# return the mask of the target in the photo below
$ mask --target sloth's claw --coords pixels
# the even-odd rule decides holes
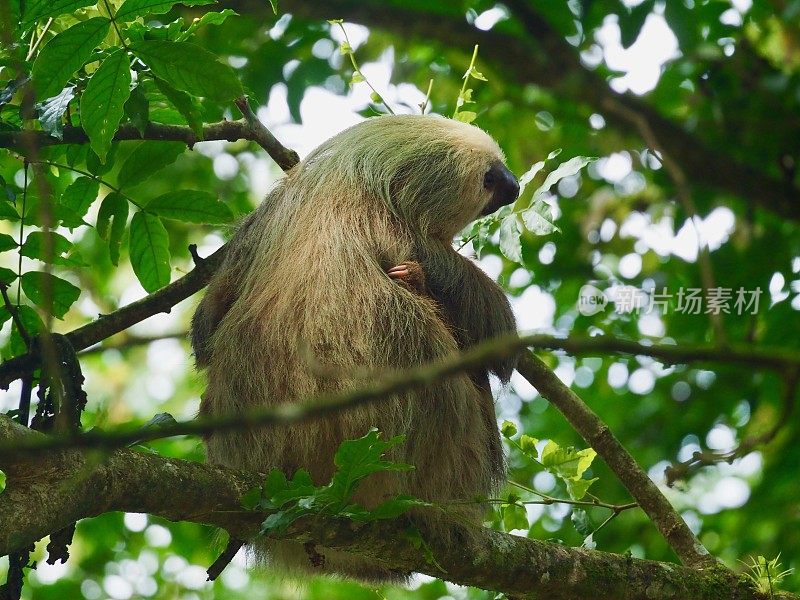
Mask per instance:
[[[413,261],[407,261],[391,268],[387,270],[388,276],[413,292],[423,295],[427,295],[424,273],[420,264]]]

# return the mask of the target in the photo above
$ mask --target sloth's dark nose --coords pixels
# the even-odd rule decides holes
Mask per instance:
[[[498,161],[491,165],[484,177],[484,187],[488,190],[492,191],[492,196],[490,200],[481,212],[482,215],[487,215],[494,212],[503,206],[510,204],[515,201],[519,193],[519,185],[515,176],[506,167],[502,162]]]

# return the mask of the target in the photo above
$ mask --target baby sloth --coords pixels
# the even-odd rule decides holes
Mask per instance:
[[[514,201],[520,189],[497,144],[479,128],[439,116],[395,116],[371,118],[326,141],[293,169],[241,225],[193,318],[192,342],[198,365],[208,371],[208,384],[200,411],[206,417],[302,400],[324,392],[335,392],[358,386],[358,377],[388,369],[409,369],[448,356],[484,340],[515,331],[515,319],[502,289],[450,245],[455,234],[479,215],[486,215]],[[329,482],[334,469],[333,456],[340,442],[362,436],[375,426],[387,437],[403,434],[407,437],[390,458],[415,465],[415,471],[376,475],[365,481],[354,500],[370,508],[400,492],[438,503],[490,495],[504,480],[504,461],[488,377],[491,372],[507,383],[517,361],[513,359],[499,360],[487,366],[325,418],[291,426],[213,434],[205,440],[210,462],[265,473],[276,467],[290,476],[299,468],[307,469],[318,486]],[[259,539],[255,551],[283,569],[336,573],[366,580],[399,580],[408,575],[343,552],[317,548],[324,559],[312,561],[299,543]],[[465,516],[478,517],[480,509],[465,509]]]

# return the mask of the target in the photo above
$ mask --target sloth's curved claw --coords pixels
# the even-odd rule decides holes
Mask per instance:
[[[390,278],[399,283],[411,291],[421,295],[427,295],[424,272],[420,264],[414,261],[406,261],[387,270],[387,274]]]

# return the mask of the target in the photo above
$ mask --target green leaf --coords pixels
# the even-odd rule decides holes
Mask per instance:
[[[454,115],[454,119],[461,122],[467,123],[471,123],[477,118],[477,113],[470,111],[459,111]]]
[[[521,436],[519,444],[522,451],[533,459],[538,461],[538,451],[536,446],[539,440],[528,435],[524,434],[525,435]]]
[[[52,136],[60,140],[63,139],[63,127],[62,118],[66,111],[69,104],[75,95],[75,86],[67,86],[58,94],[54,96],[42,104],[39,109],[39,120],[42,126],[42,129]]]
[[[598,480],[598,478],[587,479],[579,478],[568,478],[564,480],[566,485],[567,491],[570,497],[574,500],[580,500],[585,496],[592,484]]]
[[[56,17],[64,14],[71,13],[81,8],[96,4],[98,0],[28,0],[25,4],[25,13],[23,19],[23,26],[27,25],[41,19],[52,17]]]
[[[350,498],[362,479],[373,473],[381,471],[406,471],[413,470],[413,466],[401,463],[390,462],[382,459],[384,453],[403,442],[405,436],[396,436],[385,441],[380,440],[380,432],[373,428],[364,437],[354,440],[347,440],[341,443],[334,457],[334,463],[338,468],[331,481],[331,488],[337,499],[345,500]]]
[[[509,214],[501,223],[499,234],[500,238],[499,243],[499,247],[504,256],[513,262],[522,263],[522,247],[520,237],[521,233],[519,225],[519,220],[518,216],[514,214]]]
[[[21,280],[21,286],[25,294],[32,302],[45,311],[49,310],[47,298],[49,294],[52,301],[52,314],[57,318],[61,319],[80,295],[81,290],[67,281],[49,273],[41,272],[29,272],[22,275]]]
[[[166,218],[193,223],[216,224],[227,223],[233,219],[233,215],[228,206],[218,201],[214,195],[207,192],[188,190],[177,190],[179,191],[168,192],[149,201],[145,207],[147,211]]]
[[[225,9],[218,12],[209,12],[204,14],[201,18],[194,20],[188,28],[176,38],[176,41],[184,41],[193,35],[196,30],[205,25],[220,25],[229,17],[239,15],[233,9]]]
[[[106,35],[110,26],[110,20],[104,17],[95,17],[79,23],[63,31],[54,37],[44,46],[34,62],[32,73],[33,84],[38,98],[45,99],[59,94],[73,75],[88,61],[93,51],[100,43]]]
[[[229,66],[220,62],[219,57],[199,46],[186,42],[177,42],[161,40],[145,40],[131,44],[131,49],[152,71],[156,76],[165,80],[171,85],[179,90],[218,101],[232,100],[243,95],[242,87],[234,70]]]
[[[527,229],[536,235],[546,235],[560,230],[553,222],[553,211],[551,206],[543,200],[541,200],[520,214]]]
[[[156,77],[155,82],[157,87],[184,118],[196,136],[198,140],[203,140],[203,118],[196,100],[186,93],[175,88],[163,79]]]
[[[13,249],[18,247],[17,243],[13,237],[7,234],[0,233],[0,252],[4,252],[8,250]]]
[[[117,11],[115,17],[118,22],[126,22],[134,20],[140,16],[159,14],[163,14],[169,11],[174,5],[179,3],[188,6],[194,6],[210,4],[217,0],[126,0]]]
[[[10,269],[4,267],[0,267],[0,282],[6,285],[10,285],[17,277],[17,273]]]
[[[169,240],[167,232],[161,220],[156,216],[139,211],[134,216],[131,222],[129,240],[129,251],[131,263],[135,274],[145,290],[151,293],[168,284],[170,280],[170,265]]]
[[[133,125],[143,136],[149,120],[149,102],[141,86],[137,85],[131,92],[130,96],[124,106],[124,113]]]
[[[511,438],[516,435],[517,431],[517,427],[512,421],[504,420],[501,426],[500,430],[502,435],[506,438]]]
[[[522,529],[526,530],[530,527],[528,520],[527,513],[523,505],[515,504],[510,504],[508,505],[504,505],[501,510],[503,520],[503,524],[506,531],[510,531],[514,529]]]
[[[61,219],[64,226],[70,228],[74,228],[84,224],[83,218],[91,205],[97,197],[99,189],[99,184],[96,180],[89,177],[79,177],[65,189],[56,208],[57,216]]]
[[[45,329],[44,324],[38,314],[32,307],[25,305],[18,306],[18,317],[29,336],[36,336]],[[15,322],[12,327],[11,337],[8,347],[3,351],[6,358],[26,353],[28,350]]]
[[[597,159],[593,157],[577,156],[562,163],[555,169],[548,174],[543,183],[534,193],[531,201],[531,205],[535,204],[540,200],[544,198],[553,186],[565,177],[571,176],[579,172],[584,167]]]
[[[127,198],[116,192],[111,192],[102,201],[98,214],[96,224],[96,229],[101,239],[108,240],[111,261],[116,267],[119,262],[120,247],[122,239],[127,223],[127,218],[129,209]],[[111,224],[109,233],[109,223]]]
[[[18,221],[20,217],[16,207],[11,203],[4,200],[0,199],[0,220]]]
[[[144,141],[139,143],[127,158],[120,169],[117,180],[120,188],[128,188],[142,183],[152,175],[173,162],[186,150],[186,145],[180,142]]]
[[[63,236],[54,232],[50,232],[49,235],[51,239],[52,251],[49,262],[53,264],[72,266],[79,266],[83,264],[81,260],[66,255],[73,249],[73,244]],[[26,257],[36,259],[45,262],[45,239],[47,234],[40,231],[34,231],[28,235],[20,250],[21,254]]]
[[[432,504],[411,496],[403,495],[399,495],[382,503],[372,510],[367,512],[362,516],[357,517],[353,515],[348,515],[355,520],[373,521],[383,519],[393,519],[413,508],[422,507],[430,507]]]
[[[124,106],[130,94],[131,75],[129,58],[125,50],[119,47],[109,55],[91,77],[81,98],[81,123],[89,138],[92,149],[104,163],[105,158],[124,112]]]

